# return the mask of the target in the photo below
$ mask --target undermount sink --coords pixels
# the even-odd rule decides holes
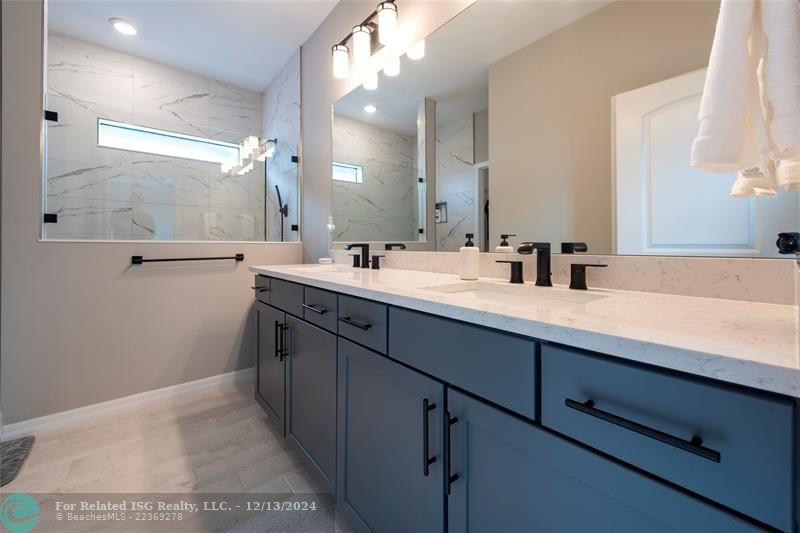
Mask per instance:
[[[606,298],[607,295],[596,294],[566,289],[537,287],[532,285],[504,285],[475,281],[425,287],[420,289],[443,294],[454,295],[477,302],[483,302],[523,307],[533,307],[557,310],[573,308]]]

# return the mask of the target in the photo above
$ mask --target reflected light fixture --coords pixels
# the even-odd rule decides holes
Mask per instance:
[[[349,50],[347,46],[342,44],[337,44],[332,47],[333,67],[333,76],[337,79],[347,79],[349,76]]]
[[[371,29],[365,25],[354,26],[352,34],[353,48],[353,66],[355,71],[363,71],[367,64],[371,55]]]
[[[364,107],[364,111],[368,113],[374,113],[377,111],[377,107],[371,104],[369,104]]]
[[[392,44],[395,38],[397,31],[397,19],[398,11],[394,1],[386,1],[379,4],[376,11],[378,20],[378,34],[379,42],[384,45]]]
[[[376,90],[378,87],[378,76],[377,72],[368,72],[364,78],[363,84],[363,88],[367,90]]]
[[[425,54],[425,41],[424,39],[411,46],[407,51],[407,58],[414,60],[418,60],[424,58]]]
[[[400,58],[397,56],[393,56],[388,59],[384,67],[383,72],[388,76],[393,77],[399,75],[400,71]]]
[[[115,17],[109,19],[109,23],[111,23],[115,30],[123,35],[132,36],[137,34],[137,29],[129,22],[121,18]]]

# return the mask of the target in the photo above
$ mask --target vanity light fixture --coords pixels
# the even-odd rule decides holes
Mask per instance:
[[[342,44],[337,44],[332,47],[333,67],[333,76],[337,79],[347,79],[349,76],[349,50],[347,46]]]
[[[127,36],[133,36],[137,34],[137,29],[129,22],[121,18],[115,17],[111,17],[109,21],[117,32]]]
[[[377,79],[366,71],[373,51],[373,37],[377,34],[377,43],[388,48],[397,47],[398,23],[398,9],[394,0],[387,0],[378,4],[376,9],[359,24],[353,27],[352,31],[339,42],[332,46],[332,66],[333,76],[338,79],[346,79],[353,75],[357,78],[366,76],[371,79],[364,80],[365,86],[377,86]],[[399,58],[391,58],[385,68],[385,74],[392,76],[399,74]],[[352,49],[352,57],[349,55]],[[348,46],[349,41],[353,42]]]
[[[393,56],[388,59],[384,67],[383,72],[388,76],[393,77],[399,75],[400,71],[400,58],[397,56]]]
[[[365,90],[370,90],[370,91],[378,89],[378,76],[377,72],[370,72],[365,75],[364,80],[362,85]]]
[[[406,54],[409,59],[416,60],[422,59],[425,55],[425,40],[423,39],[409,48],[406,53]]]
[[[371,104],[369,104],[364,107],[364,111],[368,113],[374,113],[377,111],[377,107]]]
[[[379,42],[385,46],[392,44],[395,38],[397,31],[397,7],[393,0],[379,3],[377,8],[378,28],[378,34]]]
[[[352,32],[353,52],[353,67],[356,72],[360,74],[364,71],[371,55],[371,28],[367,25],[359,25],[354,27]]]

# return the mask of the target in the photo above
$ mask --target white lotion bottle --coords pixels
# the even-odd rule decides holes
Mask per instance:
[[[463,280],[477,280],[479,276],[480,254],[480,250],[476,247],[472,241],[474,234],[470,233],[466,233],[467,241],[464,246],[460,248],[460,278]]]

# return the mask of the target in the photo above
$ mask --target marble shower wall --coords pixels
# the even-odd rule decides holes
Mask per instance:
[[[436,202],[447,202],[447,222],[436,223],[436,251],[457,251],[465,242],[464,233],[475,232],[474,205],[475,199],[473,166],[474,162],[474,119],[472,113],[464,119],[436,125]]]
[[[363,184],[333,181],[332,209],[336,228],[334,241],[414,241],[418,238],[416,147],[416,137],[402,134],[338,115],[333,120],[333,161],[363,166]]]
[[[300,202],[298,173],[299,165],[292,161],[292,156],[298,156],[298,148],[300,144],[301,97],[300,80],[301,52],[299,49],[281,70],[262,95],[263,109],[262,121],[263,127],[262,136],[269,139],[278,138],[278,145],[274,157],[267,160],[267,241],[300,241],[300,232],[291,230],[291,225],[299,225],[299,208]],[[283,204],[288,206],[287,216],[284,220],[284,233],[281,239],[281,217],[275,184],[279,187]]]
[[[47,123],[47,197],[46,212],[58,214],[58,223],[45,225],[46,237],[51,239],[264,240],[264,165],[256,164],[250,173],[230,176],[222,174],[218,164],[97,147],[97,119],[102,118],[238,144],[246,135],[259,135],[262,130],[262,101],[259,93],[66,36],[50,34],[48,39],[47,108],[59,113],[59,121]]]

